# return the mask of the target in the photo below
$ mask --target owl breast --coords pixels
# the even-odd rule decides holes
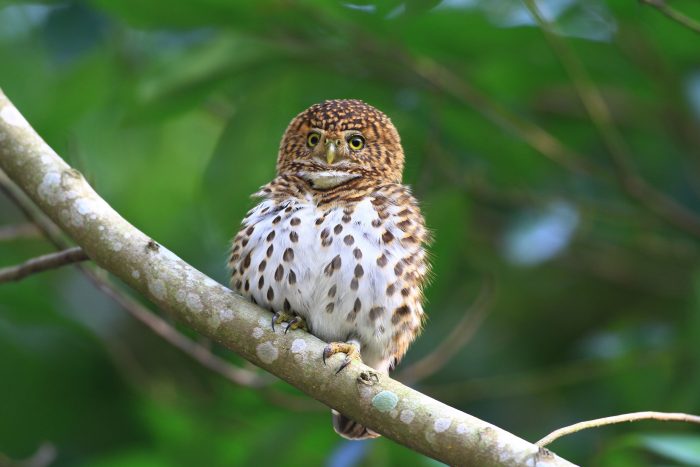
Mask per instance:
[[[292,311],[305,318],[312,333],[327,341],[360,340],[363,361],[373,367],[388,367],[392,359],[399,359],[420,330],[422,319],[421,290],[427,267],[421,241],[425,233],[420,213],[381,195],[366,197],[358,202],[319,206],[312,197],[264,200],[249,212],[234,242],[230,264],[233,272],[231,284],[235,290],[273,311]]]

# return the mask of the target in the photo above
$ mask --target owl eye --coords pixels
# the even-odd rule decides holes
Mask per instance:
[[[309,147],[313,147],[317,145],[319,143],[320,139],[320,135],[316,132],[310,132],[307,136],[307,144]]]
[[[353,135],[348,139],[348,143],[351,149],[355,150],[359,150],[363,148],[365,143],[365,142],[364,138],[360,135]]]

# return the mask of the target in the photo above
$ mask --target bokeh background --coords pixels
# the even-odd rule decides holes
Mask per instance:
[[[204,272],[225,284],[227,243],[250,204],[249,194],[272,178],[279,139],[289,119],[311,104],[329,98],[362,98],[390,115],[401,133],[407,155],[405,181],[411,185],[435,234],[433,283],[427,291],[429,323],[401,366],[404,370],[434,352],[460,322],[464,336],[454,357],[411,384],[430,395],[535,442],[551,430],[581,420],[641,410],[700,412],[700,36],[637,0],[538,0],[545,23],[557,22],[547,37],[524,3],[515,0],[367,1],[96,0],[48,2],[0,1],[0,86],[51,145],[90,180],[101,195],[128,220]],[[0,466],[29,457],[37,465],[76,466],[308,465],[353,466],[437,464],[385,439],[349,444],[332,433],[328,411],[279,380],[263,390],[236,386],[157,337],[93,287],[77,270],[66,268],[0,287]],[[700,465],[700,435],[697,427],[651,421],[587,431],[556,442],[551,448],[574,462],[595,466]],[[52,250],[5,197],[0,196],[0,266],[13,264]],[[239,358],[175,325],[180,331],[235,365],[245,366]],[[666,2],[691,17],[700,18],[700,3],[694,0]],[[603,97],[610,114],[581,102]]]

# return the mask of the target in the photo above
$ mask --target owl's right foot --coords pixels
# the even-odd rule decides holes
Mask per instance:
[[[287,324],[285,328],[285,334],[290,330],[302,329],[308,332],[308,327],[305,319],[295,313],[284,311],[274,313],[272,318],[271,325],[273,332],[275,331],[275,325],[280,323],[286,322]]]
[[[326,345],[323,354],[323,362],[325,366],[327,358],[338,353],[345,353],[345,359],[336,372],[337,375],[339,373],[344,369],[353,361],[357,361],[362,362],[361,357],[360,346],[357,341],[352,340],[347,342],[332,342]]]

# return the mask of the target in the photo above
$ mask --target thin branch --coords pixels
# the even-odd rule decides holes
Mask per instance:
[[[5,282],[18,281],[30,275],[61,267],[67,265],[89,260],[88,256],[85,253],[80,247],[75,247],[69,249],[36,257],[29,260],[19,265],[0,269],[0,284]]]
[[[452,331],[432,352],[416,362],[400,371],[396,378],[406,384],[410,384],[423,380],[439,371],[474,335],[490,312],[493,295],[494,287],[492,278],[486,278],[481,287],[478,296]]]
[[[622,189],[631,199],[635,200],[657,216],[672,225],[695,236],[700,237],[700,216],[679,203],[668,195],[655,189],[638,174],[631,161],[630,150],[614,124],[611,113],[605,100],[583,65],[569,45],[555,29],[554,25],[542,15],[535,0],[523,0],[540,27],[547,41],[571,80],[582,103],[603,141],[613,161],[618,182]]]
[[[26,224],[9,225],[0,227],[0,242],[9,241],[26,238],[34,238],[42,236],[39,230],[35,225],[29,223],[24,223]]]
[[[300,329],[286,334],[279,327],[275,333],[269,325],[270,313],[235,294],[198,271],[130,224],[111,208],[87,183],[80,173],[70,167],[42,140],[5,96],[0,92],[0,168],[98,264],[144,295],[158,306],[198,332],[228,347],[256,365],[271,372],[321,402],[343,413],[360,423],[412,449],[450,465],[500,465],[515,466],[543,464],[550,466],[572,465],[555,455],[514,435],[415,391],[359,362],[335,374],[343,356],[332,356],[325,366],[321,358],[326,343]]]
[[[700,424],[700,416],[681,413],[669,413],[649,411],[645,411],[602,418],[581,422],[565,427],[556,430],[540,440],[535,444],[541,447],[545,447],[561,437],[587,429],[599,427],[614,424],[647,420],[670,421],[686,422],[691,423]]]
[[[94,286],[153,332],[207,368],[221,375],[233,383],[238,385],[250,387],[262,387],[272,382],[272,378],[236,366],[213,353],[205,347],[188,338],[179,332],[165,320],[151,311],[134,299],[122,292],[94,271],[77,263],[77,268]],[[68,245],[63,239],[62,234],[58,227],[42,213],[36,211],[32,203],[18,189],[13,186],[11,181],[0,170],[0,191],[21,210],[27,219],[33,222],[51,244],[60,249],[67,249]]]
[[[467,83],[448,69],[426,56],[414,59],[407,59],[407,64],[417,74],[432,86],[447,92],[461,101],[467,103],[496,124],[507,129],[524,141],[534,149],[555,163],[575,173],[587,174],[594,173],[603,173],[602,169],[567,147],[555,137],[536,124],[513,113],[506,108],[495,102]]]
[[[648,5],[655,8],[667,17],[685,27],[693,32],[700,34],[700,22],[693,19],[680,12],[667,4],[666,0],[639,0],[640,3]]]
[[[89,278],[94,286],[131,314],[135,318],[167,342],[192,358],[206,368],[222,376],[237,385],[256,388],[268,385],[275,380],[264,374],[258,374],[252,371],[237,367],[181,333],[159,316],[152,312],[135,300],[117,289],[90,271]]]

